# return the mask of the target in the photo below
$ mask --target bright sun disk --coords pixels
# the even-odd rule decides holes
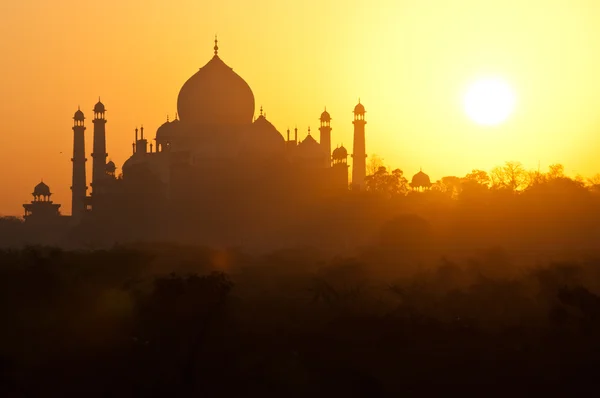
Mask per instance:
[[[484,79],[477,81],[470,86],[464,98],[464,109],[469,118],[478,124],[490,126],[497,125],[503,122],[513,113],[515,105],[515,96],[510,86],[504,80],[498,79]]]

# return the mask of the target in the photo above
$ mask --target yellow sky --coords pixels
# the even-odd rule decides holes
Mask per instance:
[[[309,125],[315,132],[324,104],[332,116],[332,141],[352,148],[352,110],[359,96],[367,110],[367,153],[381,155],[390,166],[402,168],[409,177],[421,167],[435,180],[445,175],[464,175],[473,168],[489,169],[508,160],[518,160],[531,168],[561,161],[569,173],[590,176],[600,171],[600,53],[600,2],[592,0],[347,0],[261,1],[135,0],[73,1],[20,0],[0,6],[0,168],[0,214],[19,214],[40,177],[51,186],[56,201],[63,204],[63,213],[69,215],[72,141],[72,115],[80,104],[88,119],[86,151],[91,169],[92,108],[100,94],[107,108],[107,145],[110,158],[120,166],[130,154],[134,128],[142,123],[151,136],[168,114],[175,114],[177,95],[182,84],[212,57],[213,35],[218,32],[221,58],[250,84],[258,106],[263,105],[269,119],[282,132],[297,124],[303,136]],[[516,113],[506,123],[495,127],[479,127],[465,117],[461,98],[469,83],[484,76],[499,76],[509,81],[517,95]]]

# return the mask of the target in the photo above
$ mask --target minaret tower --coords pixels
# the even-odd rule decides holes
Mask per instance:
[[[87,186],[86,185],[86,169],[85,165],[87,160],[85,157],[85,144],[84,133],[86,129],[84,122],[85,118],[82,111],[78,109],[73,116],[74,122],[73,130],[74,134],[73,149],[73,156],[71,160],[73,164],[72,183],[71,189],[72,191],[72,217],[75,222],[80,222],[85,211],[85,202]]]
[[[92,194],[97,194],[102,192],[102,183],[106,175],[106,162],[108,154],[106,152],[106,140],[105,127],[106,123],[105,114],[105,107],[99,99],[93,110],[94,114],[93,125],[94,123],[93,140],[93,152],[91,155],[93,159],[92,176],[92,181],[91,185],[93,190]]]
[[[330,124],[331,118],[325,107],[325,111],[321,114],[320,121],[320,129],[319,127],[320,135],[320,139],[319,141],[321,146],[326,152],[325,162],[324,166],[328,168],[331,167],[331,128]]]
[[[354,130],[352,174],[352,190],[364,190],[365,179],[366,175],[366,159],[365,134],[365,107],[361,104],[359,98],[359,102],[355,107],[353,112],[354,114]]]

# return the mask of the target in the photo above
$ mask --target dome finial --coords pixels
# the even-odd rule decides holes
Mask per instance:
[[[261,104],[260,111],[260,116],[263,116],[263,108]]]
[[[219,50],[218,43],[218,39],[216,34],[215,33],[215,38],[214,55],[217,56],[218,56],[218,48]]]
[[[169,116],[167,113],[166,121],[169,122]]]

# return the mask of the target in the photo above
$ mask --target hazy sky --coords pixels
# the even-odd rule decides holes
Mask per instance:
[[[489,169],[508,160],[518,160],[531,168],[561,161],[569,174],[592,175],[600,171],[600,3],[596,0],[352,0],[254,1],[133,0],[73,1],[22,0],[0,5],[0,91],[1,96],[0,117],[0,214],[22,214],[21,204],[31,200],[30,192],[42,177],[50,186],[65,215],[70,213],[72,116],[79,104],[87,116],[86,147],[90,181],[92,142],[91,110],[100,95],[107,108],[107,144],[109,156],[120,167],[130,154],[134,128],[142,124],[153,139],[157,127],[176,112],[176,97],[183,83],[211,58],[214,33],[219,35],[220,57],[250,84],[258,107],[263,106],[268,119],[282,132],[297,125],[303,138],[309,125],[316,132],[319,116],[325,105],[332,116],[332,143],[352,147],[352,110],[359,97],[367,110],[367,154],[379,154],[389,166],[402,168],[409,177],[421,168],[435,180],[445,175],[464,175],[473,168]],[[464,115],[461,98],[470,83],[484,76],[499,76],[509,81],[517,95],[516,113],[505,123],[496,127],[479,127]]]

